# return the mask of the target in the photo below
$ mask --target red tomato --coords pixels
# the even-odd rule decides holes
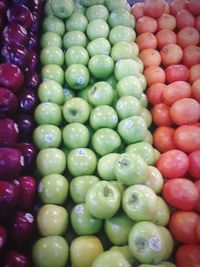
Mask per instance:
[[[194,27],[195,23],[195,17],[187,10],[183,9],[179,11],[178,11],[176,15],[176,18],[177,28],[180,30],[186,27],[190,27],[188,26]]]
[[[170,107],[163,103],[159,103],[161,104],[156,104],[151,110],[152,117],[153,121],[156,126],[171,126],[173,124],[171,119],[170,116]]]
[[[144,11],[145,15],[155,18],[159,18],[164,12],[166,7],[165,0],[145,0],[144,3]]]
[[[189,155],[189,173],[192,177],[196,179],[200,179],[200,150],[197,150],[193,152]],[[200,206],[200,201],[199,204]]]
[[[187,47],[183,50],[183,63],[188,67],[192,67],[193,65],[200,64],[200,47],[193,45],[191,45]]]
[[[134,16],[136,20],[143,16],[144,16],[144,12],[143,7],[144,7],[144,3],[140,2],[141,3],[136,3],[132,6],[131,11],[132,15]]]
[[[157,40],[154,34],[152,33],[146,32],[141,34],[136,38],[136,42],[139,47],[140,51],[142,51],[144,49],[150,48],[155,49],[157,46]]]
[[[182,81],[177,81],[168,85],[165,89],[162,94],[162,98],[164,103],[170,106],[177,100],[183,98],[185,98],[190,97],[191,93],[191,86],[189,83]]]
[[[200,1],[194,0],[190,0],[188,4],[188,9],[191,13],[195,15],[195,16],[200,15]]]
[[[174,18],[175,17],[169,14],[163,14],[160,18],[159,17],[157,21],[158,25],[158,30],[166,29],[171,30],[173,31],[176,27],[176,19]]]
[[[177,40],[176,33],[171,30],[167,29],[163,29],[163,30],[158,31],[156,35],[158,48],[161,49],[166,45],[171,44],[176,44]]]
[[[197,189],[194,183],[191,181],[187,179],[183,178],[176,178],[169,180],[164,184],[162,193],[164,198],[168,204],[177,209],[179,209],[183,211],[192,211],[197,203],[199,198],[199,194]]]
[[[148,88],[146,93],[149,101],[151,103],[149,104],[155,105],[161,103],[162,103],[163,99],[163,93],[164,91],[167,87],[168,86],[163,83],[155,83],[153,84]]]
[[[197,80],[200,79],[200,64],[197,64],[195,65],[190,68],[189,75],[189,79],[190,83],[194,84],[193,83]]]
[[[187,173],[189,166],[189,161],[188,157],[185,153],[180,150],[174,149],[172,149],[162,154],[159,158],[156,164],[156,166],[160,171],[165,178],[169,179],[178,177],[182,177]]]
[[[192,94],[195,99],[200,103],[200,79],[196,80],[192,85]]]
[[[199,127],[195,125],[181,125],[183,126],[179,126],[175,131],[174,136],[174,143],[177,148],[187,153],[190,153],[196,150],[200,150],[200,127]]]
[[[157,31],[157,26],[158,28],[157,21],[153,18],[148,16],[144,16],[140,18],[136,21],[135,29],[138,35],[139,34],[144,33],[144,32],[148,32],[153,33]]]
[[[162,153],[166,152],[170,150],[175,149],[175,147],[173,141],[173,135],[175,130],[173,128],[165,126],[160,126],[162,127],[158,127],[153,133],[153,143],[156,149],[160,151]]]
[[[195,181],[195,185],[199,194],[199,198],[197,203],[195,207],[195,211],[199,214],[200,214],[200,180],[196,180],[198,181]]]
[[[199,221],[198,219],[200,218],[198,214],[194,212],[190,211],[175,211],[171,216],[169,223],[169,229],[175,239],[180,242],[183,243],[189,244],[190,243],[196,243],[198,242],[197,229],[197,225]]]
[[[170,5],[170,14],[172,15],[176,15],[177,12],[183,9],[187,9],[187,0],[175,0],[171,2]]]
[[[188,68],[184,65],[180,64],[176,65],[174,65],[168,66],[165,70],[166,75],[166,79],[168,83],[172,83],[176,81],[187,81],[189,77],[190,72]]]
[[[166,77],[165,71],[160,67],[156,66],[150,66],[145,69],[144,73],[147,83],[149,86],[155,83],[165,83]]]
[[[180,246],[176,252],[176,263],[177,267],[199,267],[200,265],[200,245],[192,244],[186,244],[188,245],[184,245]]]
[[[195,27],[200,33],[200,15],[196,17],[195,22]]]
[[[177,64],[181,62],[183,56],[183,52],[181,48],[181,47],[176,44],[167,44],[162,48],[160,52],[162,61],[162,64],[165,66],[169,66],[175,64]]]
[[[178,45],[179,45],[183,48],[184,48],[190,45],[198,45],[200,39],[199,32],[193,27],[186,27],[184,28],[178,32],[177,37],[177,41]]]
[[[139,56],[140,58],[143,62],[145,68],[149,67],[150,66],[159,66],[161,62],[161,58],[160,54],[157,50],[150,48],[146,48],[148,49],[144,49],[140,52]]]

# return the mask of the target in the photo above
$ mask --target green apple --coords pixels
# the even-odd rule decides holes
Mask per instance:
[[[87,7],[89,7],[95,5],[100,5],[104,4],[104,0],[79,0],[81,4]]]
[[[92,235],[98,233],[102,225],[102,220],[94,217],[94,216],[90,214],[85,203],[83,203],[75,205],[71,212],[71,223],[72,227],[76,234],[80,236],[83,235]]]
[[[112,267],[122,267],[120,266],[127,267],[131,267],[131,266],[128,261],[124,258],[123,254],[117,251],[114,251],[111,250],[107,251],[98,256],[94,261],[91,267]]]
[[[174,241],[170,232],[167,228],[162,226],[158,226],[159,229],[163,238],[164,244],[164,248],[163,255],[164,253],[163,260],[166,260],[170,258],[172,254],[174,246]]]
[[[166,226],[168,224],[170,217],[170,211],[169,207],[164,200],[164,199],[158,196],[157,198],[158,204],[157,210],[155,215],[153,219],[152,218],[152,222],[156,224],[157,225],[162,226]]]
[[[63,51],[60,47],[48,46],[44,48],[43,48],[40,53],[40,61],[42,65],[55,64],[61,66],[63,65],[64,61],[64,55]]]
[[[62,19],[65,19],[71,16],[74,11],[74,1],[72,0],[50,0],[50,7],[54,15]]]
[[[160,230],[159,227],[152,223],[152,222],[143,221],[135,224],[132,228],[129,234],[129,247],[132,253],[134,258],[135,258],[141,263],[151,264],[155,264],[161,262],[164,258],[164,252],[166,249],[164,240]]]
[[[39,239],[34,243],[32,251],[34,266],[41,267],[65,267],[67,263],[68,259],[69,251],[68,245],[66,241],[63,237],[59,236],[47,236],[49,237],[44,237]]]
[[[111,183],[116,186],[121,194],[122,196],[124,192],[126,188],[127,187],[119,182],[120,181],[114,180],[110,180]]]
[[[146,181],[148,174],[148,167],[145,161],[138,155],[130,153],[122,153],[117,159],[115,162],[115,168],[114,172],[117,179],[119,181],[123,184],[129,186],[136,184],[144,183]]]
[[[116,62],[115,66],[114,71],[115,78],[119,81],[123,78],[129,76],[135,76],[137,77],[139,70],[137,62],[133,59],[122,59],[117,62]]]
[[[148,143],[144,142],[137,142],[139,143],[132,144],[126,147],[126,148],[125,152],[132,153],[136,154],[143,158],[148,165],[153,165],[155,160],[154,153],[154,149],[152,145]]]
[[[115,171],[115,165],[117,160],[119,156],[119,154],[117,153],[111,153],[102,157],[98,160],[97,167],[97,171],[99,176],[104,180],[116,180]]]
[[[106,79],[105,82],[109,83],[113,89],[114,87],[115,89],[117,82],[115,78],[114,75],[112,75]],[[117,94],[116,90],[113,91]],[[118,99],[118,94],[117,97]]]
[[[108,17],[109,17],[109,13],[106,7],[102,5],[93,5],[88,8],[87,8],[86,12],[86,16],[89,22],[90,21],[98,19],[101,19],[105,21],[107,21]]]
[[[66,209],[64,207],[52,204],[46,204],[42,206],[41,206],[38,211],[36,217],[38,230],[42,236],[48,236],[63,235],[66,231],[68,224],[68,213]]]
[[[143,90],[143,93],[146,89],[147,87],[147,82],[145,76],[143,74],[139,72],[138,74],[137,72],[137,77],[139,80],[142,86]],[[140,69],[139,64],[138,66],[139,71]],[[134,61],[138,64],[137,60]]]
[[[76,46],[81,46],[86,47],[87,42],[87,38],[85,34],[81,31],[71,31],[69,32],[68,32],[64,35],[63,40],[63,45],[65,49],[68,49],[69,47]]]
[[[131,252],[128,245],[124,245],[126,246],[113,246],[109,249],[112,251],[117,251],[123,254],[124,258],[130,263],[133,264],[130,266],[134,266],[135,261],[134,260]]]
[[[118,131],[123,140],[124,140],[126,144],[130,144],[138,142],[144,140],[147,132],[147,127],[146,123],[143,118],[142,118],[139,116],[134,116],[121,120],[119,124],[118,125]]]
[[[66,121],[69,123],[77,122],[78,123],[84,123],[88,120],[90,113],[90,108],[88,104],[85,100],[78,97],[74,97],[76,98],[72,98],[67,101],[66,102],[63,108],[63,115]]]
[[[161,173],[158,168],[156,168],[153,166],[148,166],[148,176],[144,184],[151,188],[156,194],[160,194],[164,183],[164,180]]]
[[[113,245],[117,245],[120,246],[124,245],[128,245],[128,236],[131,229],[134,223],[124,212],[120,211],[111,218],[105,220],[104,226],[104,230],[108,238]]]
[[[112,58],[106,55],[93,55],[89,61],[88,67],[91,73],[95,78],[102,79],[108,78],[113,72],[114,68],[114,63]]]
[[[126,96],[133,96],[139,99],[140,99],[141,96],[143,91],[141,84],[138,78],[134,76],[126,76],[128,77],[121,78],[118,82],[116,86],[117,94],[118,92],[119,97]]]
[[[62,140],[62,136],[60,128],[56,127],[58,126],[47,124],[48,125],[42,124],[44,125],[40,125],[35,128],[33,134],[33,139],[34,143],[38,149],[49,148],[59,148],[60,145]]]
[[[80,13],[76,13],[78,12],[74,13],[66,20],[66,24],[65,22],[67,32],[74,31],[80,31],[85,32],[88,24],[88,21],[85,15]]]
[[[62,205],[64,204],[66,200],[68,195],[69,185],[68,180],[63,175],[57,174],[51,174],[43,177],[40,182],[38,188],[38,192],[40,199],[43,204],[51,204]]]
[[[129,5],[128,4],[126,0],[105,0],[105,4],[109,11],[111,12],[117,9],[124,8],[125,8]]]
[[[116,112],[111,106],[105,105],[95,107],[91,112],[90,119],[90,124],[93,129],[96,130],[100,128],[112,128],[112,129],[116,128],[118,121],[118,117]]]
[[[97,55],[107,55],[107,56],[109,55],[111,50],[111,46],[108,40],[102,37],[98,38],[97,38],[88,43],[87,47],[88,53],[89,53],[91,57]]]
[[[86,88],[89,83],[90,75],[89,71],[88,70],[84,65],[80,64],[72,64],[66,69],[65,74],[65,79],[67,83],[69,86],[70,87],[76,90],[78,90]]]
[[[73,46],[69,48],[68,48],[65,54],[65,62],[67,66],[74,64],[78,64],[87,65],[89,60],[89,56],[87,51],[84,47],[80,46]]]
[[[45,5],[44,6],[44,12],[45,16],[53,15],[53,11],[52,13],[50,5],[50,0],[47,0]]]
[[[74,91],[66,86],[66,87],[63,88],[64,96],[64,103],[70,99],[75,97],[75,95]]]
[[[119,190],[115,185],[108,181],[99,181],[89,188],[86,195],[86,201],[85,201],[88,211],[95,217],[101,219],[105,219],[110,218],[116,214],[120,206],[121,202],[121,194]]]
[[[87,175],[89,176],[80,176],[73,178],[70,184],[70,195],[73,201],[77,204],[84,203],[85,201],[86,194],[88,190],[91,186],[99,181],[99,178],[95,176],[91,175]]]
[[[51,102],[60,105],[62,105],[64,101],[64,92],[62,86],[57,82],[53,80],[46,80],[41,83],[38,88],[38,95],[40,102]]]
[[[128,216],[130,218],[133,220],[138,221],[150,220],[155,216],[158,204],[157,200],[157,196],[152,189],[144,185],[140,184],[136,185],[133,185],[127,188],[124,193],[123,195],[122,202],[123,209],[124,211]]]
[[[117,43],[122,41],[126,42],[130,42],[130,43],[134,42],[136,38],[136,34],[134,30],[130,27],[122,26],[116,26],[112,28],[109,35],[109,40],[112,45],[116,44]]]
[[[53,32],[46,32],[42,34],[40,42],[41,48],[43,48],[51,46],[56,47],[60,47],[61,49],[62,45],[62,38],[57,33]]]
[[[144,66],[143,61],[139,58],[141,57],[137,56],[133,59],[137,62],[138,66],[140,75],[141,73],[143,78],[144,76],[144,78],[146,77],[142,74],[144,70]],[[146,83],[146,78],[145,81]]]
[[[145,121],[147,125],[148,129],[151,125],[152,123],[152,117],[151,113],[148,109],[143,107],[141,112],[140,115]]]
[[[62,114],[61,107],[58,105],[54,103],[48,102],[42,102],[44,103],[40,103],[36,108],[34,112],[34,117],[37,123],[40,124],[49,124],[57,126],[60,126],[62,122]]]
[[[144,140],[144,142],[146,142],[152,145],[153,143],[153,137],[152,133],[148,130],[147,131],[146,136]],[[155,152],[154,155],[155,160],[156,160],[155,156]]]
[[[109,83],[102,81],[98,81],[100,82],[96,82],[88,91],[88,99],[91,105],[92,104],[93,106],[108,105],[112,105],[114,98],[114,96],[113,89]]]
[[[80,3],[80,0],[76,0],[74,1],[75,5],[74,13],[84,14],[86,9],[85,6]]]
[[[108,23],[111,28],[115,27],[116,26],[124,26],[134,28],[135,24],[135,20],[134,16],[132,16],[128,10],[124,8],[120,8],[111,12],[108,19]]]
[[[37,156],[36,161],[36,165],[41,175],[43,176],[54,173],[61,174],[63,173],[66,167],[66,157],[63,151],[57,148],[47,148],[40,150]]]
[[[64,35],[65,31],[65,25],[63,21],[63,20],[60,19],[55,16],[51,15],[49,16],[48,16],[43,20],[42,27],[44,32],[52,32],[56,33],[62,37]]]
[[[102,19],[97,19],[90,21],[87,27],[87,30],[86,30],[88,38],[91,40],[93,40],[97,38],[104,37],[102,38],[107,38],[109,34],[109,27],[107,23]]]
[[[163,265],[160,267],[176,267],[176,265],[170,262],[166,261],[163,261],[159,264]]]
[[[158,160],[161,154],[157,149],[154,149],[155,162]]]
[[[96,168],[97,162],[96,156],[93,151],[87,148],[77,148],[79,149],[74,149],[70,151],[67,157],[68,168],[70,172],[73,176],[78,176],[89,175],[93,174]]]
[[[87,128],[84,124],[78,123],[72,123],[67,125],[66,125],[63,130],[63,141],[66,146],[70,149],[81,148],[87,147],[89,142],[89,132]]]
[[[139,49],[136,43],[132,42],[132,43],[124,41],[121,41],[113,45],[111,52],[111,56],[114,61],[116,62],[121,59],[134,59],[139,53]]]
[[[61,84],[62,86],[64,82],[64,72],[62,68],[58,65],[54,64],[49,64],[44,66],[43,66],[41,70],[41,75],[42,81],[49,80],[54,80]]]
[[[89,84],[86,88],[83,89],[78,91],[77,94],[78,97],[83,99],[88,102],[89,102],[88,97],[88,92],[92,85]]]
[[[71,262],[73,267],[91,267],[93,263],[93,262],[99,255],[103,253],[104,250],[101,241],[95,236],[83,236],[81,237],[76,237],[72,242],[70,248],[70,256]]]
[[[139,100],[136,97],[132,96],[124,96],[120,98],[119,98],[115,106],[115,108],[119,117],[121,120],[135,115],[140,115],[141,111],[142,111],[142,107]]]
[[[148,104],[148,99],[145,93],[142,93],[140,99],[139,99],[142,106],[142,107],[147,108]]]
[[[112,129],[106,128],[101,128],[96,131],[92,137],[92,146],[95,151],[100,155],[103,156],[110,153],[115,151],[119,148],[121,144],[121,140],[117,132]]]

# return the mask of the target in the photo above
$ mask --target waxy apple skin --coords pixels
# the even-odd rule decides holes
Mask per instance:
[[[5,257],[5,260],[3,264],[3,267],[31,267],[31,263],[29,258],[28,255],[25,254],[17,251],[11,250],[10,252],[9,250]]]
[[[0,256],[2,252],[3,252],[7,242],[7,233],[6,229],[2,226],[0,224],[0,241],[1,239],[0,246]]]
[[[11,147],[15,146],[16,143],[18,138],[19,132],[19,130],[17,124],[11,119],[7,118],[4,118],[0,119],[0,147]]]
[[[8,115],[13,115],[17,108],[18,108],[18,104],[19,104],[16,96],[13,92],[3,87],[0,87],[0,116],[4,116],[6,117]]]

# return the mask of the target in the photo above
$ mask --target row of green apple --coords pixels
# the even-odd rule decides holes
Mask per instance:
[[[146,264],[161,264],[160,266],[174,266],[167,263],[159,263],[170,258],[173,247],[173,242],[170,234],[165,227],[169,219],[169,211],[168,207],[162,198],[158,196],[162,189],[163,179],[159,171],[153,166],[158,155],[156,150],[152,146],[152,136],[148,129],[151,124],[151,115],[147,108],[147,99],[144,93],[146,82],[142,73],[143,65],[138,56],[139,51],[137,46],[134,42],[136,35],[133,29],[135,21],[130,12],[130,8],[125,0],[99,0],[87,1],[51,0],[46,2],[45,10],[46,16],[43,22],[43,34],[41,38],[41,62],[43,66],[41,72],[42,82],[38,89],[38,96],[41,103],[37,107],[34,114],[37,125],[33,137],[36,146],[40,150],[37,157],[37,168],[41,177],[38,191],[42,205],[37,212],[37,226],[41,236],[35,244],[33,250],[33,259],[36,267],[65,267],[70,254],[71,265],[75,267],[124,266],[131,266],[131,262],[135,261]],[[103,253],[104,249],[100,236],[103,230],[111,246],[117,246]],[[70,226],[76,235],[69,247],[66,238],[70,230]],[[71,199],[73,207],[67,210],[66,207]]]

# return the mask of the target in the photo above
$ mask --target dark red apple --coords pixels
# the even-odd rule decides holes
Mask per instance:
[[[22,253],[15,251],[10,251],[6,254],[5,259],[5,260],[2,267],[30,267],[31,265],[29,257],[23,253]]]
[[[25,46],[28,44],[28,33],[24,27],[16,23],[12,23],[10,24],[4,28],[3,33],[3,39],[4,43],[16,43],[21,44]]]
[[[4,119],[0,119],[0,147],[11,147],[15,145],[17,141],[19,133],[19,130],[17,124],[12,120],[8,118],[2,118]]]
[[[35,50],[29,49],[27,53],[26,61],[26,65],[25,70],[26,72],[29,71],[35,70],[39,62],[39,58],[37,53],[34,51]]]
[[[16,5],[12,5],[11,8],[8,9],[7,14],[7,18],[10,23],[17,23],[24,27],[26,29],[30,29],[32,24],[32,15],[28,7],[27,7],[23,5],[18,4]]]
[[[31,27],[31,31],[35,33],[38,33],[40,28],[41,20],[41,13],[34,10],[32,13],[33,17],[33,22]]]
[[[14,113],[18,107],[18,101],[16,95],[11,91],[5,88],[1,87],[0,90],[0,117],[5,116],[6,116],[10,115]]]
[[[39,44],[39,40],[36,34],[32,32],[29,33],[28,48],[30,48],[36,50],[34,49],[38,49]]]
[[[33,118],[34,117],[28,114],[21,113],[19,114],[18,114],[16,122],[17,122],[19,130],[19,136],[20,140],[24,141],[28,140],[32,140],[32,134],[33,130],[35,127],[35,123]]]
[[[8,1],[4,0],[1,0],[0,3],[0,13],[2,14],[6,13],[8,6]]]
[[[25,142],[21,142],[16,145],[16,149],[17,147],[21,152],[24,158],[24,164],[23,173],[28,174],[33,172],[35,165],[35,161],[37,152],[35,146],[33,144]]]
[[[40,81],[40,75],[35,71],[32,70],[25,73],[25,81],[27,86],[33,89],[36,89],[40,83],[41,79]]]
[[[31,113],[33,112],[35,108],[38,103],[37,92],[33,90],[29,89],[25,89],[27,90],[23,90],[19,96],[19,98],[18,96],[21,111],[27,113]]]
[[[7,232],[5,228],[6,227],[4,227],[0,225],[0,256],[3,251],[6,245],[7,241]]]

